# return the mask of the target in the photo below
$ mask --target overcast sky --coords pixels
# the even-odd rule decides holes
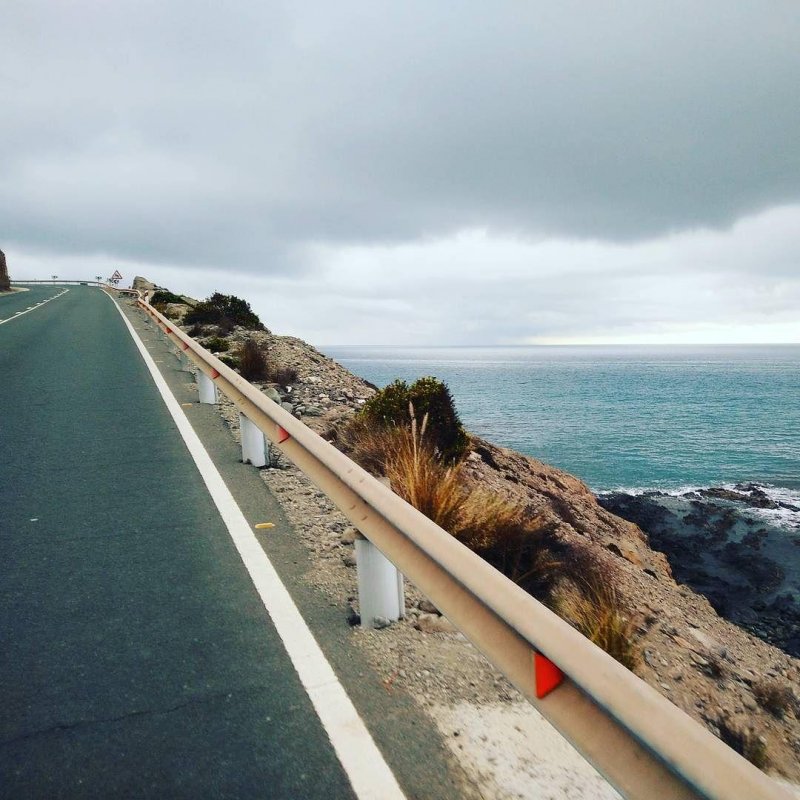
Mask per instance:
[[[92,277],[119,269],[128,281],[136,273],[177,291],[204,297],[216,289],[246,297],[270,328],[321,344],[464,344],[582,342],[800,342],[800,5],[794,0],[658,2],[488,2],[412,0],[345,2],[188,2],[27,0],[0,4],[0,242],[13,277]]]

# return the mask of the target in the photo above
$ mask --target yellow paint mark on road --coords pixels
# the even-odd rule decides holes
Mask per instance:
[[[193,405],[193,403],[182,403],[181,406],[184,407],[192,407]]]
[[[271,529],[275,527],[275,524],[270,522],[266,522],[262,523],[257,523],[255,526],[256,529]]]

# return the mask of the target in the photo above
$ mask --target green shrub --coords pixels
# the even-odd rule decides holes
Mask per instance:
[[[213,353],[219,353],[228,351],[230,346],[229,342],[226,339],[218,337],[213,337],[206,340],[204,346]]]
[[[238,370],[240,365],[239,360],[236,356],[224,354],[219,357],[222,362],[228,366],[233,369]]]
[[[428,417],[428,439],[437,454],[446,462],[457,462],[464,456],[469,444],[469,439],[460,420],[450,391],[444,383],[433,377],[422,377],[409,386],[405,381],[398,380],[384,388],[367,401],[360,413],[361,417],[370,423],[386,427],[399,425],[404,426],[409,422],[409,405],[412,404],[418,418]]]
[[[185,318],[185,324],[214,324],[225,330],[229,331],[236,325],[251,330],[265,330],[264,326],[246,301],[232,295],[224,295],[220,293],[214,293],[210,297],[194,306],[187,314]]]
[[[181,297],[165,289],[159,289],[155,291],[150,300],[151,305],[155,306],[156,303],[161,303],[168,304],[166,303],[186,304],[186,301]]]
[[[233,332],[236,326],[236,323],[228,317],[222,317],[216,324],[216,330],[219,336],[225,336]]]

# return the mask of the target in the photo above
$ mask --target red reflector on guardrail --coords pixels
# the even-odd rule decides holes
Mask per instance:
[[[535,690],[537,699],[541,699],[562,683],[564,676],[562,671],[552,662],[545,657],[538,653],[534,653]]]
[[[212,368],[210,378],[215,379],[220,376],[220,374],[217,370]]]
[[[289,433],[284,429],[278,425],[277,430],[278,443],[282,443],[291,438]]]
[[[182,344],[182,350],[186,351],[189,347],[188,343],[184,342]]]
[[[168,334],[168,335],[173,333],[172,329],[169,328],[165,326],[165,333]]]

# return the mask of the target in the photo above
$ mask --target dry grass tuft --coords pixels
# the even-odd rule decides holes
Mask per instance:
[[[419,425],[411,404],[409,405],[410,425],[381,427],[356,418],[340,436],[339,441],[356,461],[371,472],[388,477],[393,490],[429,518],[533,595],[542,598],[548,596],[563,565],[550,526],[543,517],[528,513],[520,504],[505,497],[480,489],[471,489],[465,485],[461,464],[447,465],[427,438],[428,416]]]
[[[248,381],[261,380],[266,380],[268,376],[268,368],[266,356],[262,350],[254,340],[248,339],[241,347],[237,354],[240,374]]]
[[[387,448],[383,456],[383,467],[394,491],[433,521],[451,533],[457,534],[461,526],[462,505],[468,497],[459,479],[459,470],[442,464],[425,440],[428,419],[427,414],[418,428],[413,406],[410,406],[411,427],[399,427],[389,428],[391,433],[387,438]]]
[[[635,640],[635,622],[626,612],[613,583],[602,579],[595,575],[566,581],[554,592],[554,610],[580,632],[624,666],[633,671],[639,665],[641,654]]]
[[[403,429],[399,427],[385,427],[377,426],[358,416],[345,426],[331,429],[327,432],[326,437],[336,442],[337,446],[371,474],[383,476],[385,472],[384,464],[388,453],[392,452],[397,445],[395,439],[403,435]]]
[[[789,685],[779,683],[776,681],[762,680],[752,685],[754,697],[760,705],[778,719],[782,719],[789,710],[796,712],[797,700],[792,689]]]
[[[277,365],[276,366],[270,365],[269,370],[269,380],[282,386],[287,386],[295,383],[298,378],[298,371],[293,367]]]
[[[410,426],[381,426],[364,419],[356,419],[337,433],[337,444],[368,471],[388,477],[393,490],[408,502],[535,597],[547,602],[584,635],[629,669],[634,670],[640,662],[640,651],[635,641],[635,622],[627,612],[615,588],[618,581],[614,567],[580,543],[563,544],[556,538],[554,524],[509,498],[480,489],[471,489],[466,485],[461,464],[447,465],[426,438],[428,421],[427,414],[419,425],[411,404],[409,410]]]

